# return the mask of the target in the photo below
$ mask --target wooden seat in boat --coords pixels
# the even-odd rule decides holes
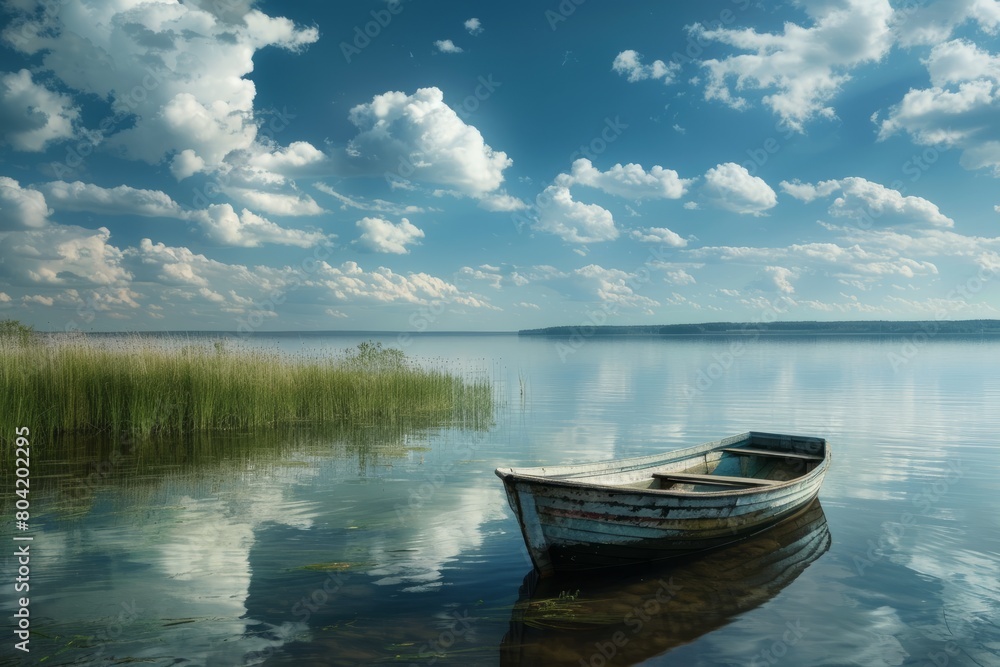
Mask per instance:
[[[781,483],[780,481],[754,478],[684,473],[653,473],[653,477],[660,480],[702,484],[709,484],[721,486],[745,487],[766,486],[773,486]]]

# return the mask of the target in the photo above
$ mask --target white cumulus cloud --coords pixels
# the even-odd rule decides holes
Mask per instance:
[[[552,287],[570,299],[578,301],[595,301],[627,308],[637,308],[647,313],[652,313],[652,309],[660,305],[656,300],[636,292],[635,286],[640,284],[637,274],[618,269],[604,267],[597,264],[592,264],[570,271],[559,271],[549,267],[535,267],[540,271],[537,280]]]
[[[681,179],[676,171],[655,165],[647,172],[640,164],[631,163],[624,165],[616,164],[605,172],[598,171],[588,158],[580,158],[574,162],[568,179],[564,179],[560,182],[567,185],[578,184],[592,187],[613,195],[634,199],[653,198],[676,199],[683,196],[694,179]]]
[[[478,206],[486,210],[494,212],[511,212],[526,209],[528,204],[516,197],[503,192],[498,192],[485,195],[479,198]]]
[[[996,35],[1000,26],[1000,0],[935,0],[929,3],[909,5],[899,12],[893,25],[902,46],[927,45],[938,44],[950,38],[956,28],[970,21],[976,22],[981,30],[991,35]]]
[[[4,176],[0,176],[0,231],[6,231],[46,227],[51,212],[42,193],[29,188],[22,188],[17,180]]]
[[[244,208],[239,215],[230,204],[218,204],[194,213],[191,218],[199,223],[206,236],[221,245],[237,247],[258,247],[264,244],[286,245],[307,248],[316,246],[326,241],[327,237],[319,232],[283,228],[275,223]]]
[[[407,246],[418,243],[419,239],[424,238],[424,232],[411,223],[407,218],[402,218],[399,224],[395,224],[382,218],[366,217],[357,221],[356,226],[363,232],[358,240],[361,245],[375,252],[397,254],[405,254],[409,252]]]
[[[42,228],[8,233],[0,241],[0,257],[5,258],[0,264],[0,277],[5,278],[8,284],[62,286],[105,286],[126,284],[132,276],[123,266],[122,251],[109,243],[110,231],[104,227],[95,230],[63,225],[48,225]]]
[[[796,272],[788,268],[779,266],[766,266],[765,271],[769,276],[776,290],[785,294],[791,294],[796,291],[790,280],[797,278]]]
[[[303,141],[294,141],[286,147],[279,147],[270,152],[262,151],[251,156],[248,162],[250,168],[266,172],[270,174],[284,174],[293,173],[302,168],[318,164],[326,160],[326,155],[310,143]]]
[[[191,149],[185,149],[173,157],[170,165],[170,169],[173,176],[179,181],[205,170],[206,164],[204,160],[200,157]]]
[[[50,143],[76,137],[74,126],[79,120],[79,111],[69,96],[52,91],[33,81],[32,75],[26,68],[14,73],[0,73],[0,131],[5,142],[18,151],[35,152],[43,151]]]
[[[187,213],[166,193],[156,190],[139,189],[124,185],[111,188],[106,188],[79,181],[71,182],[55,181],[37,186],[45,195],[48,202],[57,209],[115,215],[136,215],[146,217],[161,217],[183,219],[187,217]]]
[[[476,18],[470,18],[464,22],[464,26],[469,33],[473,35],[477,35],[484,31],[480,19]]]
[[[731,46],[746,53],[703,61],[708,73],[705,90],[705,99],[716,99],[736,109],[745,108],[749,102],[739,92],[755,89],[767,92],[761,100],[791,129],[802,132],[804,123],[817,116],[835,118],[835,111],[829,104],[850,77],[850,71],[860,65],[880,60],[892,46],[893,38],[890,26],[893,10],[887,0],[841,0],[830,2],[800,3],[813,21],[809,28],[787,21],[782,33],[760,33],[753,29],[736,29],[720,28],[709,30],[700,25],[692,26],[693,37]]]
[[[443,40],[438,40],[433,43],[439,52],[453,54],[462,53],[463,49],[455,44],[451,39],[447,39]]]
[[[731,162],[717,165],[706,172],[703,193],[712,203],[721,208],[741,214],[760,216],[777,204],[776,194],[763,179],[751,175],[745,167]]]
[[[669,229],[664,227],[649,227],[630,231],[630,236],[638,241],[646,243],[657,243],[664,245],[675,247],[685,247],[688,242],[676,233]]]
[[[681,286],[685,285],[696,284],[696,279],[683,268],[677,268],[675,269],[667,269],[665,272],[665,278],[667,282],[674,285]]]
[[[158,283],[171,288],[184,287],[202,288],[211,285],[218,291],[234,285],[249,286],[258,286],[262,280],[270,279],[275,280],[275,275],[263,277],[241,265],[231,265],[207,258],[205,255],[196,253],[185,247],[172,247],[160,242],[155,243],[148,239],[142,239],[137,247],[126,250],[126,257],[137,281],[148,283]]]
[[[966,40],[954,40],[936,45],[924,62],[931,79],[931,88],[911,88],[880,124],[879,138],[884,139],[898,132],[907,133],[916,144],[943,148],[955,148],[962,151],[960,162],[967,169],[991,168],[996,176],[1000,176],[1000,69],[1000,56],[993,54]]]
[[[485,297],[459,289],[456,285],[441,278],[423,272],[404,274],[396,273],[384,266],[371,271],[365,271],[356,262],[346,261],[337,268],[322,262],[314,276],[306,281],[306,286],[314,286],[324,289],[336,303],[402,303],[420,305],[441,301],[474,308],[496,309]]]
[[[823,181],[816,184],[801,183],[797,181],[780,183],[780,187],[791,195],[806,202],[840,193],[828,209],[829,215],[851,218],[869,226],[878,220],[881,225],[904,224],[915,224],[946,228],[954,226],[954,221],[941,213],[937,205],[919,196],[905,196],[898,191],[860,177],[849,177],[844,179]]]
[[[573,199],[568,187],[557,185],[551,185],[539,196],[538,211],[538,218],[534,229],[557,235],[566,242],[582,244],[612,240],[619,236],[619,232],[615,225],[612,214],[601,206],[594,204],[586,204]]]
[[[512,164],[505,152],[492,150],[476,127],[467,124],[446,104],[440,88],[421,88],[411,95],[400,92],[388,92],[374,97],[370,103],[360,104],[350,110],[350,121],[361,130],[348,146],[348,154],[355,163],[362,164],[379,174],[389,172],[402,182],[415,180],[448,186],[465,195],[477,196],[496,190],[504,180],[503,171]]]
[[[779,185],[784,192],[801,201],[808,203],[820,197],[826,197],[839,189],[840,185],[839,181],[831,180],[820,182],[816,184],[802,183],[796,179],[790,182],[785,181],[780,182]]]
[[[642,65],[642,55],[633,50],[626,50],[619,53],[612,62],[612,69],[616,72],[627,77],[627,81],[634,82],[648,79],[661,80],[668,85],[674,82],[677,74],[681,68],[678,63],[672,62],[668,64],[660,60],[655,60],[649,65]]]
[[[328,185],[320,182],[312,186],[318,190],[340,201],[342,211],[351,208],[382,213],[397,214],[404,214],[422,213],[426,210],[422,207],[410,204],[400,204],[377,198],[370,200],[359,197],[350,197],[338,192]]]
[[[219,3],[181,3],[168,0],[121,0],[111,3],[91,1],[53,4],[41,1],[23,0],[10,5],[15,17],[3,36],[9,46],[40,61],[40,70],[52,74],[70,88],[110,102],[113,108],[129,117],[129,122],[113,125],[103,142],[127,157],[155,164],[166,158],[178,161],[171,165],[176,177],[192,172],[200,158],[204,169],[218,170],[233,151],[260,152],[270,150],[258,142],[258,123],[262,121],[254,107],[255,85],[247,76],[253,69],[254,52],[269,45],[296,51],[319,39],[316,27],[298,28],[288,19],[268,16],[244,2],[227,3],[225,10],[213,6]],[[62,108],[62,112],[48,117],[60,124],[55,136],[68,135],[69,104],[53,100],[46,109]],[[192,150],[179,160],[173,156]]]
[[[263,191],[251,188],[239,187],[227,187],[223,189],[226,194],[252,207],[275,215],[290,216],[301,216],[316,215],[326,212],[312,197],[304,193],[289,194]]]

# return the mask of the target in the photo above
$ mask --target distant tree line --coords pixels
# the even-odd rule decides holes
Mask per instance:
[[[528,336],[572,336],[582,334],[588,336],[657,336],[752,335],[906,335],[932,332],[936,335],[947,334],[1000,334],[1000,320],[980,320],[942,321],[841,321],[830,322],[808,321],[757,323],[721,322],[694,324],[608,326],[558,326],[536,329],[521,330],[518,334]]]

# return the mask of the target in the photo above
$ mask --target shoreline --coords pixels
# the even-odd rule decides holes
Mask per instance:
[[[932,336],[1000,336],[1000,320],[931,320],[927,321],[858,321],[745,323],[723,322],[693,324],[616,326],[612,325],[597,326],[593,325],[558,326],[518,331],[518,336],[563,337],[584,336],[588,338],[661,337],[707,338],[714,337],[751,337],[768,336],[772,337],[865,336],[869,337]]]

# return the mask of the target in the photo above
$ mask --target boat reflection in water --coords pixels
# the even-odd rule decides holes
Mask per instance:
[[[581,658],[585,665],[602,644],[606,655],[614,654],[605,664],[631,664],[657,656],[727,624],[738,614],[753,609],[774,597],[829,548],[832,541],[822,507],[817,499],[798,515],[740,543],[668,566],[634,569],[540,578],[534,570],[526,576],[510,621],[510,627],[501,644],[501,664],[509,665],[579,664]]]

